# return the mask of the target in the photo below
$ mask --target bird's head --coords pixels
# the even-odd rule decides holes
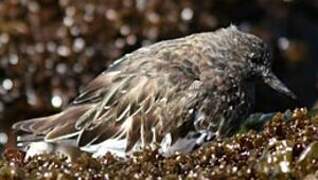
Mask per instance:
[[[222,54],[225,60],[229,67],[235,68],[235,71],[240,73],[241,76],[248,81],[261,80],[275,90],[292,98],[296,99],[295,94],[286,87],[277,77],[272,70],[272,58],[271,53],[268,47],[263,40],[254,35],[240,31],[236,27],[232,25],[227,28],[219,30],[216,37],[223,37],[221,38],[216,38],[219,42],[217,47],[226,47],[223,52],[227,52]]]
[[[239,49],[244,52],[242,60],[243,58],[244,63],[248,70],[247,75],[247,79],[260,79],[276,91],[286,95],[292,98],[292,99],[296,99],[296,95],[284,85],[272,71],[272,59],[271,52],[269,48],[264,41],[257,37],[251,34],[246,33],[236,30],[238,40],[240,45]]]

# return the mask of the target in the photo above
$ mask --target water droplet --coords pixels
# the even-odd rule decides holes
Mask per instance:
[[[28,3],[28,7],[29,11],[33,12],[34,13],[38,12],[40,8],[39,4],[36,2],[32,1]]]
[[[284,37],[282,37],[278,39],[278,45],[280,49],[285,50],[289,48],[290,43],[288,39]]]
[[[11,90],[13,87],[13,81],[10,79],[5,79],[4,81],[3,79],[2,85],[5,90]]]
[[[122,27],[121,25],[120,32],[123,36],[127,36],[130,32],[130,27],[127,25],[123,25]]]
[[[10,36],[6,33],[2,33],[0,36],[0,42],[4,44],[8,43],[10,39]]]
[[[155,24],[159,22],[160,18],[160,16],[156,13],[153,12],[151,13],[147,16],[147,18],[151,23]]]
[[[117,12],[115,10],[111,9],[107,10],[105,15],[107,19],[112,20],[116,20],[117,18]]]
[[[184,8],[181,13],[181,16],[182,20],[187,21],[191,20],[193,17],[193,10],[190,8]]]
[[[80,30],[77,26],[72,26],[70,30],[71,34],[74,36],[78,36],[79,35],[81,31]]]
[[[289,166],[290,168],[290,162],[286,161],[281,161],[279,164],[280,167],[282,172],[284,173],[288,173],[290,170]]]
[[[129,35],[126,40],[127,42],[127,44],[132,45],[134,45],[137,41],[137,39],[135,35]]]
[[[125,43],[124,39],[120,38],[118,38],[117,40],[116,38],[115,45],[116,47],[121,49],[122,48],[124,47]]]
[[[76,38],[73,45],[73,49],[75,52],[79,52],[83,49],[85,45],[85,41],[81,38]]]
[[[56,67],[56,71],[60,74],[65,74],[67,70],[67,68],[66,64],[62,63],[59,63]]]
[[[0,144],[6,144],[8,140],[8,137],[6,133],[2,132],[0,132]]]
[[[46,44],[47,48],[48,51],[51,52],[55,52],[56,50],[56,44],[53,42],[51,41]]]
[[[35,51],[39,53],[43,53],[45,49],[44,45],[42,44],[44,43],[37,43],[35,46]]]
[[[38,100],[38,98],[32,89],[29,87],[26,92],[27,98],[28,105],[29,103],[31,106],[35,106],[37,104]]]
[[[146,1],[148,0],[137,0],[136,2],[136,6],[139,11],[143,11],[146,7]]]
[[[69,7],[67,7],[66,10],[66,15],[69,16],[74,16],[76,12],[76,11],[75,7],[71,6]]]
[[[69,56],[70,54],[71,53],[69,48],[65,46],[59,46],[57,50],[58,54],[65,57]]]
[[[14,65],[18,64],[19,59],[17,55],[18,54],[10,54],[9,59],[10,64]]]
[[[63,101],[62,97],[58,95],[54,95],[51,100],[51,102],[52,106],[56,108],[60,108],[62,106],[63,102]]]
[[[94,18],[94,16],[95,6],[91,4],[87,4],[85,7],[85,13],[83,19],[87,22],[91,22]]]
[[[68,16],[64,17],[63,21],[64,25],[69,27],[73,25],[74,23],[74,21],[72,17]]]

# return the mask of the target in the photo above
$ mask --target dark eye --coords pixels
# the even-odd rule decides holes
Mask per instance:
[[[262,60],[261,56],[255,55],[254,55],[250,57],[250,61],[254,64],[259,64],[263,61]]]
[[[256,63],[258,63],[259,59],[260,58],[254,57],[252,57],[251,60],[251,62]]]

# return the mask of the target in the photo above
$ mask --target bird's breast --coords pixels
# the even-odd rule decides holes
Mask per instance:
[[[238,84],[231,84],[229,80],[219,86],[211,88],[207,88],[208,94],[207,92],[205,98],[202,102],[196,117],[195,123],[198,129],[210,129],[215,132],[217,132],[221,136],[226,136],[232,133],[240,124],[241,120],[247,117],[254,107],[255,101],[254,103],[255,98],[254,85],[252,84],[236,83]]]

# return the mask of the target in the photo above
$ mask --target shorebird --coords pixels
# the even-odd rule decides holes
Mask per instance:
[[[31,155],[55,149],[53,145],[71,145],[92,153],[96,156],[103,156],[107,151],[120,156],[124,156],[148,146],[159,145],[162,153],[168,155],[175,152],[189,152],[203,143],[217,137],[224,137],[232,135],[240,124],[252,111],[255,103],[254,96],[254,87],[257,80],[263,81],[275,90],[292,98],[296,97],[274,74],[271,69],[272,60],[269,49],[261,39],[251,34],[241,32],[234,25],[211,32],[199,33],[176,39],[162,41],[139,49],[118,59],[103,72],[81,89],[78,97],[61,112],[47,117],[42,117],[19,122],[13,125],[13,129],[28,133],[19,137],[20,144],[29,146],[28,154]]]

